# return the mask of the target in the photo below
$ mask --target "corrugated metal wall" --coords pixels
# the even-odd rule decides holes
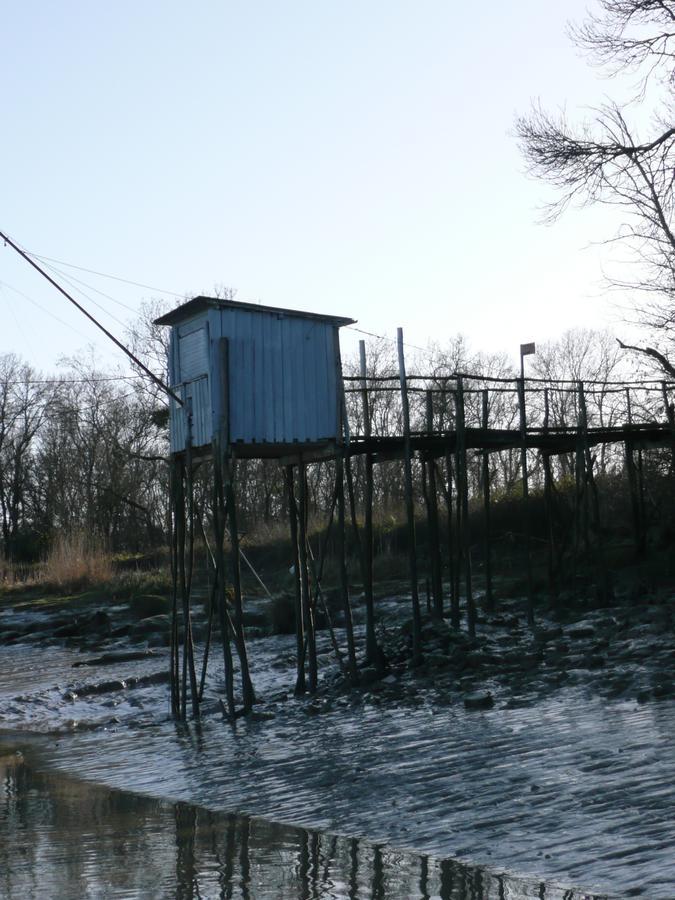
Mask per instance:
[[[261,311],[222,309],[212,311],[211,335],[228,338],[229,374],[229,438],[231,443],[304,443],[336,438],[338,431],[338,375],[334,325],[329,322]]]
[[[192,437],[193,447],[211,444],[223,411],[222,384],[227,386],[228,440],[233,444],[279,444],[312,443],[339,438],[339,352],[336,327],[332,322],[266,311],[213,308],[172,328],[170,358],[170,381],[185,401],[191,398],[193,420]],[[171,402],[171,451],[178,452],[186,446],[186,410]],[[223,378],[220,371],[220,338],[227,338],[227,372]]]

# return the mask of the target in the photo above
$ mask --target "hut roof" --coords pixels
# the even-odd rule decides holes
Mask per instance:
[[[350,318],[261,305],[253,303],[198,296],[186,302],[155,320],[153,324],[164,325],[173,325],[187,318],[210,308],[223,309],[243,310],[255,312],[264,312],[329,322],[339,327],[354,324],[356,320]]]

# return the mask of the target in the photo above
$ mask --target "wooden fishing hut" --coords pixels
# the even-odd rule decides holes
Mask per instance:
[[[223,647],[228,715],[235,716],[231,639],[239,655],[244,709],[249,711],[255,699],[249,672],[244,634],[235,492],[235,459],[240,458],[274,458],[284,465],[295,561],[298,670],[296,690],[305,691],[305,657],[308,661],[310,690],[315,690],[317,681],[313,613],[309,593],[309,565],[306,536],[306,462],[342,456],[344,425],[344,399],[339,338],[339,327],[355,323],[353,319],[215,298],[197,296],[156,320],[155,324],[171,327],[168,366],[169,385],[181,402],[171,399],[170,416],[174,581],[171,678],[173,714],[185,719],[189,683],[193,714],[197,717],[204,684],[211,625],[199,684],[197,678],[190,620],[190,601],[196,520],[192,472],[200,460],[211,457],[214,469],[213,490],[214,545],[211,554],[214,576],[210,610],[218,612]],[[233,596],[231,608],[226,595],[225,536],[229,532],[230,579]],[[182,663],[179,636],[182,631]]]

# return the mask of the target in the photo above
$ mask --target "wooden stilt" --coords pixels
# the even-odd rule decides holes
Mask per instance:
[[[200,513],[199,518],[200,530],[206,553],[207,579],[209,597],[208,608],[207,632],[205,641],[198,695],[200,703],[203,699],[213,628],[213,622],[217,604],[217,566],[215,558],[208,541],[202,515]]]
[[[186,457],[187,521],[186,537],[187,555],[185,563],[185,588],[183,610],[184,646],[184,657],[189,675],[192,712],[195,719],[199,719],[199,691],[197,682],[191,616],[191,597],[194,563],[194,518],[195,514],[193,468],[191,442],[187,442]]]
[[[227,716],[233,721],[235,716],[235,707],[233,661],[230,641],[231,627],[227,605],[226,578],[226,564],[224,547],[226,511],[222,465],[222,446],[218,441],[214,448],[214,553],[216,564],[217,604],[223,654]]]
[[[309,573],[307,557],[307,502],[306,479],[306,466],[303,462],[298,465],[298,544],[300,571],[301,597],[305,638],[307,646],[308,668],[308,688],[310,693],[315,693],[318,685],[318,676],[314,614],[311,603],[309,583]]]
[[[180,687],[180,718],[184,721],[187,717],[188,673],[190,674],[190,684],[192,688],[192,676],[194,672],[194,659],[190,652],[191,647],[189,623],[189,598],[186,573],[186,551],[187,547],[186,526],[185,468],[181,462],[179,473],[179,484],[177,513],[178,583],[181,602],[181,623],[183,631],[183,644],[182,669]],[[196,683],[193,700],[196,699]]]
[[[314,589],[313,608],[315,612],[320,602],[328,628],[333,649],[341,671],[344,675],[346,671],[343,656],[336,638],[331,616],[323,594],[321,584],[323,565],[323,561],[325,556],[323,551],[321,555],[318,568],[311,549],[311,545],[308,541],[308,561],[312,576]],[[333,509],[331,509],[331,520],[332,522]]]
[[[637,471],[638,493],[640,512],[640,519],[642,526],[643,539],[646,547],[646,511],[645,494],[644,471],[644,453],[642,445],[638,443],[637,456]]]
[[[472,577],[471,544],[468,497],[469,493],[467,465],[464,392],[463,379],[460,375],[457,379],[456,406],[457,438],[457,461],[458,465],[457,478],[459,497],[458,507],[461,511],[460,521],[461,525],[460,535],[461,555],[464,566],[467,618],[469,635],[474,638],[476,631],[476,610],[473,596]]]
[[[346,559],[345,522],[344,471],[344,465],[343,458],[338,455],[335,461],[337,504],[338,519],[337,524],[338,561],[340,581],[340,588],[342,600],[348,649],[348,667],[350,678],[353,684],[358,683],[358,675],[352,617],[351,606],[349,598],[347,565]]]
[[[171,565],[172,587],[172,605],[170,651],[170,678],[171,710],[174,718],[178,719],[180,715],[179,645],[178,604],[178,516],[180,497],[180,463],[175,455],[170,462],[170,488],[171,510],[170,514],[171,528]]]
[[[525,389],[525,380],[522,376],[518,381],[519,406],[521,439],[521,464],[523,511],[523,526],[525,546],[527,581],[527,621],[530,626],[534,626],[534,606],[532,572],[531,544],[529,506],[528,464],[527,459],[527,447],[526,443],[527,429]]]
[[[602,602],[607,605],[612,601],[613,593],[609,571],[606,561],[600,509],[599,494],[594,474],[594,461],[591,453],[588,435],[588,416],[583,382],[579,381],[578,385],[579,397],[579,406],[583,433],[586,479],[592,504],[594,530],[596,538],[596,548],[594,556],[597,563],[599,576],[598,591]]]
[[[241,582],[240,556],[239,539],[234,488],[234,471],[231,461],[226,459],[224,463],[224,493],[228,517],[229,532],[231,551],[231,566],[234,601],[235,644],[239,657],[244,711],[250,712],[255,702],[255,695],[251,679],[244,630],[242,589]]]
[[[371,663],[376,662],[379,658],[375,629],[374,592],[373,564],[374,560],[373,537],[373,499],[374,487],[372,454],[367,452],[365,458],[365,480],[363,554],[364,591],[366,609],[366,660]],[[369,442],[371,435],[370,411],[367,388],[367,375],[365,341],[361,340],[359,344],[361,387],[361,400],[364,425],[364,435]]]
[[[490,504],[490,462],[489,451],[485,450],[482,455],[482,478],[485,534],[484,550],[485,554],[485,597],[487,609],[493,612],[495,607],[492,580],[492,545]],[[488,428],[489,404],[488,389],[483,389],[482,394],[482,427],[486,432]]]
[[[436,472],[433,458],[429,458],[426,465],[427,475],[427,489],[426,493],[429,552],[431,564],[431,575],[433,608],[433,615],[439,619],[443,617],[443,595],[439,529],[438,502],[438,493],[436,479]],[[429,434],[433,433],[434,424],[433,407],[433,395],[431,391],[426,392],[426,427]]]
[[[462,498],[462,456],[465,455],[460,437],[460,432],[464,435],[464,427],[463,420],[460,428],[459,397],[459,387],[454,391],[456,440],[455,453],[455,477],[456,499],[455,507],[456,555],[456,584],[457,602],[461,610],[461,589],[462,579],[465,568],[464,561],[465,557],[463,531],[464,512]],[[462,392],[462,411],[464,405]]]
[[[404,467],[405,499],[408,539],[412,610],[412,649],[413,663],[418,664],[422,661],[421,614],[419,599],[417,561],[412,474],[412,455],[410,435],[410,417],[402,329],[398,328],[397,336],[399,371],[403,418],[404,440]]]
[[[629,485],[636,551],[639,558],[644,554],[646,545],[640,500],[637,468],[635,462],[633,442],[630,433],[630,428],[632,424],[632,407],[630,389],[626,386],[627,416],[628,421],[627,436],[625,442],[625,451],[626,469]]]
[[[558,597],[557,583],[555,573],[555,538],[553,516],[553,478],[550,455],[542,450],[541,454],[544,476],[544,497],[547,528],[547,563],[549,590],[551,597],[556,601]],[[549,391],[547,387],[544,391],[544,434],[548,434],[550,414],[549,401]]]
[[[671,453],[671,473],[675,472],[675,408],[669,399],[666,381],[661,381],[661,387],[665,414],[668,422],[670,431]]]
[[[445,464],[447,485],[446,500],[447,522],[447,541],[448,565],[451,599],[451,624],[457,630],[460,626],[460,612],[458,574],[458,568],[456,564],[455,541],[455,530],[453,522],[453,505],[452,501],[453,487],[453,474],[452,455],[449,449],[446,449]]]
[[[287,496],[288,510],[293,558],[293,573],[295,597],[296,654],[296,679],[295,692],[297,696],[306,692],[304,638],[304,614],[302,600],[302,592],[300,574],[300,564],[298,542],[298,517],[295,499],[293,465],[286,465],[284,469]]]

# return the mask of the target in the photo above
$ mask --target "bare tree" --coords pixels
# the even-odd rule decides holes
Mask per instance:
[[[555,115],[538,106],[516,121],[516,131],[530,172],[557,188],[558,198],[548,206],[548,217],[555,220],[571,203],[611,205],[621,210],[621,224],[612,241],[618,241],[629,250],[632,266],[628,278],[610,277],[615,286],[636,291],[637,320],[647,328],[652,346],[621,345],[644,355],[669,375],[675,378],[675,203],[673,193],[675,164],[675,4],[672,0],[598,0],[596,9],[581,26],[571,29],[571,36],[596,64],[600,64],[611,75],[623,70],[638,76],[638,94],[626,103],[612,101],[593,111],[592,119],[574,126],[563,113]],[[653,97],[650,135],[643,137],[633,123],[649,94]]]

